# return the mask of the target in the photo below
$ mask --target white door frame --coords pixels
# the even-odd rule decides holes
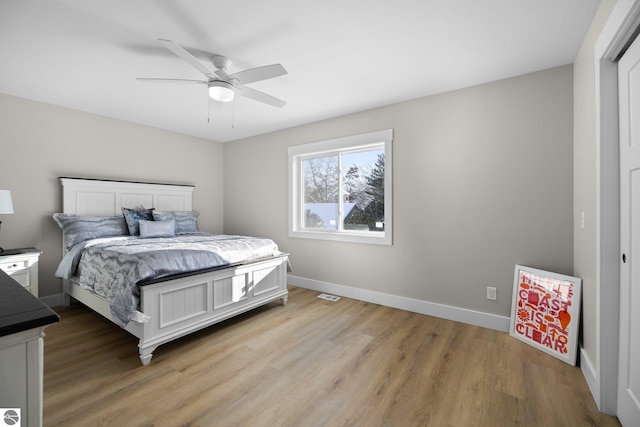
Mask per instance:
[[[596,372],[588,372],[588,367],[582,365],[583,372],[599,409],[607,414],[615,414],[617,410],[618,361],[620,288],[620,225],[618,105],[617,57],[633,37],[635,29],[640,25],[640,0],[618,0],[595,46],[596,106],[596,284],[596,341],[597,353],[594,368]]]

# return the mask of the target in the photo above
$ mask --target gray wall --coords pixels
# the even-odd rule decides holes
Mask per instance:
[[[573,273],[573,120],[572,65],[561,67],[311,124],[226,144],[224,151],[225,172],[224,201],[225,232],[268,236],[276,240],[282,249],[290,253],[295,276],[505,316],[509,316],[515,263],[569,274]],[[288,238],[287,146],[378,130],[393,127],[394,243],[391,247]],[[486,286],[497,286],[498,301],[487,301]]]
[[[223,228],[222,194],[223,188],[223,145],[219,143],[32,101],[0,93],[0,189],[11,189],[15,215],[1,215],[0,247],[9,248],[36,246],[43,251],[39,267],[40,297],[61,293],[61,281],[54,278],[54,273],[61,256],[61,233],[50,215],[61,210],[61,192],[58,177],[63,176],[187,184],[195,185],[193,208],[201,212],[200,225],[204,231],[221,232]]]

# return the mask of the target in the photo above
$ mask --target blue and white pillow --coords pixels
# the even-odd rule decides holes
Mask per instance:
[[[145,209],[144,207],[134,208],[124,208],[123,206],[122,210],[129,232],[130,236],[136,236],[140,235],[139,220],[154,221],[153,214],[153,208],[149,209]]]
[[[123,216],[97,217],[86,217],[70,214],[54,213],[53,218],[63,232],[63,239],[66,251],[72,248],[75,244],[97,238],[119,236],[125,236],[129,234],[127,225]]]
[[[192,211],[153,211],[153,219],[156,221],[170,220],[171,219],[175,220],[175,235],[196,233],[199,232],[198,221],[199,213]]]

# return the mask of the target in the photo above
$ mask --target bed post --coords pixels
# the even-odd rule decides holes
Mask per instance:
[[[139,357],[141,362],[143,366],[149,365],[151,360],[153,356],[153,350],[154,352],[155,348],[151,348],[143,349],[141,346],[139,352]]]
[[[63,280],[63,288],[62,303],[63,307],[69,307],[71,303],[71,299],[69,291],[69,284],[68,280]]]

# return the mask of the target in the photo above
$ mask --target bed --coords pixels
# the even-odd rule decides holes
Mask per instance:
[[[71,275],[63,280],[63,304],[68,306],[73,298],[122,327],[139,339],[139,356],[143,365],[149,364],[155,349],[162,344],[279,299],[286,305],[288,294],[286,278],[288,267],[288,254],[266,248],[245,259],[235,256],[216,256],[219,264],[203,268],[199,264],[196,271],[167,272],[160,278],[146,277],[132,285],[137,306],[131,316],[123,319],[114,315],[113,298],[94,292],[77,277]],[[89,221],[95,218],[117,218],[123,211],[145,208],[156,213],[172,213],[176,235],[178,228],[175,218],[193,218],[192,205],[193,186],[142,183],[71,178],[60,178],[63,197],[63,212],[57,215],[80,218]],[[96,235],[76,256],[77,263],[97,246],[120,246],[118,239]],[[158,246],[168,246],[172,237],[152,234],[167,220],[156,223],[140,221],[139,226],[149,226],[151,238],[138,240]],[[205,233],[187,233],[181,245],[196,245],[209,244]],[[63,251],[65,256],[59,270],[70,252],[81,245],[68,241],[70,234],[63,229]],[[244,236],[215,236],[210,239],[232,243],[234,247],[246,244],[238,239]],[[123,237],[125,249],[130,251],[139,242]],[[265,239],[252,238],[264,245]],[[90,270],[87,260],[83,270]],[[123,259],[118,254],[118,264]]]

